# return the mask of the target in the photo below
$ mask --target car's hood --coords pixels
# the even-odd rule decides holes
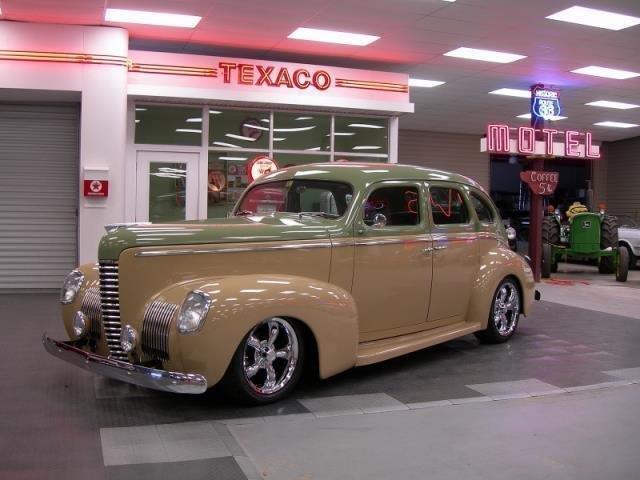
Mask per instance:
[[[335,221],[306,216],[301,218],[294,214],[289,215],[233,217],[194,222],[183,222],[172,224],[148,224],[132,225],[115,229],[101,238],[98,255],[100,260],[117,260],[123,250],[134,247],[205,244],[212,243],[232,243],[320,239],[329,237],[328,229],[335,225]]]

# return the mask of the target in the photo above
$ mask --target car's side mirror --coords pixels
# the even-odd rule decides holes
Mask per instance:
[[[380,213],[376,213],[373,217],[372,222],[372,227],[377,229],[384,228],[387,224],[387,220],[386,216]]]

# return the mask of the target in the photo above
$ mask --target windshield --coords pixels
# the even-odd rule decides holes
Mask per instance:
[[[340,182],[304,179],[277,181],[254,186],[248,191],[235,211],[236,215],[258,214],[262,215],[280,212],[298,213],[309,212],[325,214],[329,216],[343,216],[353,196],[353,190],[351,185]]]

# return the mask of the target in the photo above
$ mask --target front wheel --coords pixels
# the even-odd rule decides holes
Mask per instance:
[[[501,343],[505,342],[511,338],[515,332],[521,311],[521,298],[519,289],[514,279],[510,278],[505,278],[499,285],[494,294],[488,321],[486,329],[475,333],[475,335],[482,343]]]
[[[616,268],[616,281],[621,282],[625,282],[627,281],[629,266],[629,252],[626,247],[620,246],[622,247],[618,247],[618,262]]]
[[[629,259],[629,270],[634,270],[636,267],[637,260],[637,256],[635,255],[634,254],[630,246],[622,244],[624,245],[620,245],[625,248],[627,251]]]
[[[302,371],[305,351],[301,332],[295,323],[280,317],[273,317],[259,323],[245,336],[235,352],[225,378],[225,388],[235,398],[245,403],[256,404],[265,404],[277,401],[285,397],[294,389],[300,378]]]

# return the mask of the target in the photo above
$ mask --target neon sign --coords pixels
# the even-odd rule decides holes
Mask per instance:
[[[482,146],[488,153],[505,154],[514,153],[528,155],[562,156],[576,158],[601,158],[599,146],[593,144],[593,138],[592,133],[571,130],[561,131],[551,128],[536,129],[532,127],[524,127],[512,128],[507,125],[499,124],[493,124],[487,126],[486,139],[483,139]],[[512,139],[512,130],[517,133]]]
[[[330,74],[324,70],[318,70],[312,73],[308,70],[303,68],[294,69],[291,73],[287,67],[281,67],[277,69],[273,66],[269,66],[229,62],[219,62],[219,67],[222,73],[224,83],[231,83],[233,78],[237,84],[262,86],[263,85],[274,87],[284,86],[291,88],[305,89],[312,86],[319,90],[326,90],[331,86],[332,80]]]
[[[532,97],[531,110],[532,116],[540,117],[545,120],[552,120],[559,116],[561,112],[561,107],[559,99],[559,93],[554,90],[546,88],[541,85],[536,85],[532,91]]]

